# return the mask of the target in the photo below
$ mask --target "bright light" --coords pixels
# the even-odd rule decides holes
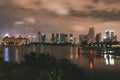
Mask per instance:
[[[103,39],[106,39],[106,36],[103,36]]]
[[[89,64],[90,69],[93,69],[93,62],[91,60]]]
[[[4,50],[4,61],[9,61],[9,50],[10,49],[6,48]]]
[[[9,37],[11,36],[7,33],[3,36],[5,37]]]
[[[109,58],[105,58],[105,62],[107,66],[109,64],[108,59]]]
[[[108,30],[104,31],[106,32],[110,31],[108,32],[114,32],[114,30]]]

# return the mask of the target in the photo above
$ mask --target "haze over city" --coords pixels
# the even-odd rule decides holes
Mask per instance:
[[[0,32],[1,36],[0,36],[1,38],[2,34],[8,33],[15,36],[18,35],[37,35],[37,32],[40,31],[46,33],[52,33],[56,32],[71,33],[79,34],[84,33],[85,35],[88,31],[89,27],[95,27],[96,33],[102,32],[100,33],[104,34],[105,32],[105,30],[114,30],[117,35],[119,40],[120,40],[120,36],[119,32],[120,28],[119,24],[120,22],[120,10],[119,3],[120,5],[120,0],[19,0],[0,0]]]

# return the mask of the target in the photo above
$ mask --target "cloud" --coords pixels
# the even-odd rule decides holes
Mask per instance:
[[[70,16],[79,17],[87,18],[88,17],[99,19],[103,21],[120,21],[120,11],[113,10],[113,11],[97,10],[91,10],[90,12],[76,11],[72,10],[70,14]]]
[[[25,23],[22,21],[18,21],[13,24],[15,25],[20,25]]]
[[[27,17],[29,18],[25,18],[20,21],[17,21],[12,24],[17,25],[30,24],[35,24],[36,22],[36,20],[32,17]]]
[[[72,10],[79,11],[87,11],[85,12],[92,10],[104,10],[109,11],[114,9],[119,10],[120,10],[119,3],[120,5],[120,0],[83,0],[85,1],[81,0],[0,0],[0,5],[4,6],[13,5],[17,7],[19,7],[25,9],[40,10],[40,11],[44,9],[45,9],[52,12],[56,13],[58,15],[66,15],[70,13],[68,12]],[[107,4],[110,3],[109,5]]]
[[[87,33],[88,29],[92,24],[97,29],[95,30],[99,32],[104,31],[101,29],[107,29],[106,27],[107,25],[109,29],[110,23],[117,30],[119,30],[119,26],[115,26],[120,24],[120,6],[119,8],[120,1],[118,0],[0,0],[0,32],[4,32],[7,30],[13,32],[13,34],[18,32],[20,34],[22,31],[22,34],[36,34],[40,29],[40,31],[53,33],[54,32],[76,32],[80,34],[81,33]],[[113,22],[117,22],[118,23],[113,23]],[[102,23],[107,22],[104,24]]]
[[[82,32],[86,30],[85,27],[79,25],[75,25],[71,28],[73,28],[73,30],[79,32],[77,31],[82,31]]]
[[[93,0],[93,2],[97,3],[104,2],[108,4],[111,4],[120,2],[120,0]]]
[[[27,17],[29,18],[25,18],[22,20],[32,24],[36,23],[36,20],[32,17]]]

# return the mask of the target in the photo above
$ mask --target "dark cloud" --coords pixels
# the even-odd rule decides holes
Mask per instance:
[[[104,10],[102,11],[94,10],[96,11],[92,11],[88,14],[94,18],[96,18],[108,21],[120,21],[120,11],[111,11],[109,12]]]
[[[94,9],[95,7],[91,5],[86,5],[85,7],[88,9]]]
[[[105,0],[105,2],[111,4],[115,3],[120,2],[120,0]]]
[[[97,19],[95,18],[105,21],[103,20],[110,21],[120,21],[120,11],[110,11],[110,12],[103,10],[102,11],[98,10],[93,10],[89,12],[81,11],[77,11],[71,10],[70,12],[70,16],[79,17],[88,18],[86,17],[91,17]]]
[[[98,0],[93,0],[94,3],[98,3],[100,1]]]
[[[103,3],[109,4],[113,4],[119,2],[120,2],[120,0],[93,0],[94,3],[105,2]]]

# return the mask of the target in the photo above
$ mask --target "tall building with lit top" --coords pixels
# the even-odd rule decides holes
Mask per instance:
[[[117,36],[113,34],[115,33],[114,30],[107,30],[106,29],[105,34],[103,41],[106,42],[110,42],[117,41]]]
[[[95,42],[95,31],[94,27],[90,27],[92,28],[89,28],[89,31],[87,36],[88,40],[87,38],[88,41],[86,42],[91,43]]]

